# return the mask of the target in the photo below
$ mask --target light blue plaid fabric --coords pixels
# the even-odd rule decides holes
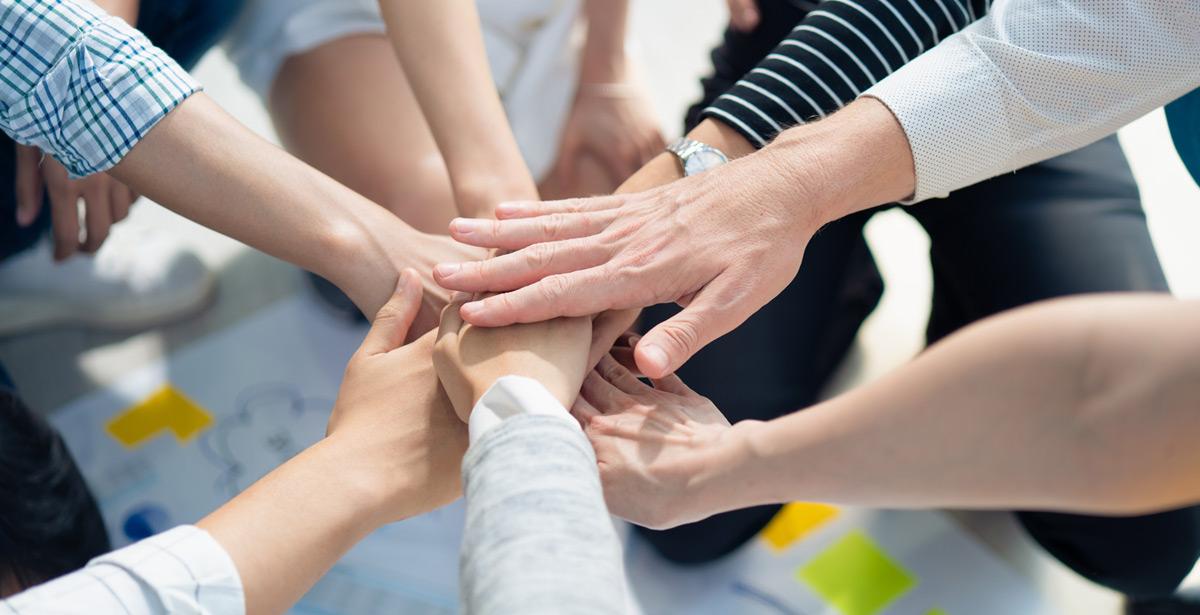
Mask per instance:
[[[117,164],[156,123],[199,88],[198,84],[163,51],[153,46],[145,36],[119,19],[108,15],[88,0],[0,0],[0,128],[17,142],[37,146],[64,164],[75,177],[106,170]]]

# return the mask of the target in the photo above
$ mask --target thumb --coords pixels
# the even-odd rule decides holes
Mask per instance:
[[[403,345],[410,327],[420,308],[423,293],[418,274],[413,269],[405,269],[401,274],[394,294],[378,312],[360,348],[360,352],[368,356],[387,353]]]
[[[733,286],[718,278],[699,291],[688,305],[681,312],[656,326],[643,336],[634,351],[634,358],[641,373],[652,379],[662,379],[676,370],[701,349],[712,341],[734,329],[743,322],[760,306],[754,305],[739,305]]]

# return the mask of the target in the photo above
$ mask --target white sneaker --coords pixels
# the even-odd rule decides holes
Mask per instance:
[[[198,312],[207,305],[215,287],[214,276],[198,257],[169,238],[145,228],[124,224],[114,226],[108,239],[95,256],[78,255],[60,264],[53,263],[51,241],[47,238],[31,249],[0,262],[0,337],[55,326],[77,326],[107,330],[132,330],[175,321]]]

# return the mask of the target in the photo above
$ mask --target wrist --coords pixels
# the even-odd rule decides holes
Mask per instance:
[[[719,150],[731,160],[751,154],[757,151],[753,144],[743,135],[728,125],[718,120],[707,118],[688,133],[688,137],[706,144]]]
[[[757,434],[766,423],[753,420],[744,420],[733,425],[723,433],[721,439],[704,449],[701,469],[694,478],[688,490],[701,501],[707,515],[748,507],[751,501],[758,505],[762,503],[748,487],[759,479],[754,466],[760,454],[756,446]]]
[[[402,266],[418,264],[410,261],[409,256],[423,253],[411,248],[421,241],[423,234],[408,226],[381,207],[368,203],[369,208],[361,211],[341,210],[342,215],[334,215],[321,225],[317,248],[322,256],[318,257],[319,266],[314,268],[314,272],[329,280],[345,292],[368,317],[373,317],[376,311],[386,303],[395,288]]]
[[[305,459],[306,475],[321,478],[321,486],[313,490],[321,493],[319,500],[335,502],[327,516],[329,527],[342,529],[355,542],[367,534],[394,519],[391,503],[404,500],[405,493],[397,493],[396,480],[363,454],[364,447],[346,438],[332,435],[319,441],[301,453],[295,460]],[[328,477],[338,477],[334,481]]]
[[[913,158],[903,129],[885,105],[872,98],[862,98],[826,119],[787,130],[762,150],[778,169],[779,175],[794,187],[800,184],[807,192],[814,222],[820,226],[862,210],[907,198],[916,186]]]

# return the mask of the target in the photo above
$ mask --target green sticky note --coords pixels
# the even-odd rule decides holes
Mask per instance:
[[[948,615],[944,610],[939,608],[935,608],[927,612],[926,615]]]
[[[845,615],[874,615],[918,583],[916,578],[887,555],[865,533],[854,531],[844,536],[797,571],[797,576],[826,601]]]

